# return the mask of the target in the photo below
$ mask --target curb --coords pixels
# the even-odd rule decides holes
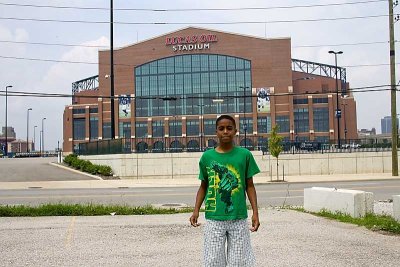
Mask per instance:
[[[53,166],[57,167],[77,173],[83,175],[99,180],[105,180],[100,177],[95,175],[90,174],[76,170],[62,165],[58,163],[50,162],[49,164]]]

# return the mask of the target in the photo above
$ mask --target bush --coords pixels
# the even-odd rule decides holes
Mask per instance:
[[[98,174],[106,176],[112,176],[112,170],[110,166],[102,165],[98,165],[97,164],[98,168],[97,170]]]
[[[71,154],[67,155],[64,159],[64,163],[67,163],[65,164],[71,165],[72,161],[77,158],[77,155],[75,154]]]
[[[64,163],[76,169],[80,169],[81,171],[89,173],[94,175],[99,174],[105,176],[112,176],[113,174],[112,169],[110,166],[104,165],[100,165],[94,164],[87,160],[83,160],[78,158],[79,157],[75,154],[70,154],[64,158]]]

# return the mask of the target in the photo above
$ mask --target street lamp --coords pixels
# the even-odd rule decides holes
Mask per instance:
[[[28,108],[27,111],[27,137],[26,139],[27,143],[26,141],[27,146],[26,148],[26,152],[29,153],[29,111],[32,111],[32,108]]]
[[[342,108],[343,106],[343,111],[344,127],[344,134],[345,144],[347,144],[347,132],[348,132],[346,124],[346,108],[347,104],[345,103],[341,104]]]
[[[8,88],[12,88],[13,87],[12,85],[8,85],[7,87],[6,85],[6,95],[5,112],[5,155],[7,158],[8,154],[8,133],[7,116],[8,94]]]
[[[41,137],[42,135],[41,141],[42,139],[41,144],[41,154],[44,153],[44,120],[46,120],[46,117],[45,117],[43,118],[42,119],[42,124]]]
[[[339,54],[343,54],[343,52],[342,51],[338,51],[336,52],[331,50],[327,53],[334,54],[335,58],[335,72],[336,90],[336,115],[335,113],[337,120],[337,126],[338,134],[337,132],[338,140],[338,148],[341,148],[340,139],[340,122],[341,112],[339,106],[339,95],[338,86],[337,67],[337,55]]]
[[[110,72],[110,76],[111,80],[110,83],[111,107],[110,112],[111,110],[111,139],[115,139],[115,117],[114,96],[114,60],[113,39],[113,0],[111,0],[110,3],[110,68],[111,68]]]
[[[36,151],[36,134],[35,136],[36,128],[39,126],[34,126],[34,134],[33,143],[32,147],[33,151]]]
[[[200,151],[204,150],[203,149],[203,139],[204,125],[203,110],[203,106],[204,108],[205,104],[199,104],[196,106],[200,107],[200,123],[199,121],[200,125]]]
[[[246,110],[246,93],[246,89],[250,88],[247,86],[241,86],[238,88],[243,89],[244,100],[243,105],[243,116],[244,122],[243,126],[244,134],[244,147],[247,148],[247,127]]]

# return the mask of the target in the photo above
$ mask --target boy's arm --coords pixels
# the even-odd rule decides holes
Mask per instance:
[[[205,197],[206,192],[208,185],[208,181],[206,181],[202,180],[196,196],[196,200],[194,210],[192,215],[189,220],[192,226],[196,227],[200,225],[197,221],[198,221],[199,213],[200,209]]]
[[[253,212],[252,219],[252,227],[249,229],[253,232],[257,231],[260,225],[259,218],[257,202],[257,196],[255,187],[253,182],[253,178],[250,178],[246,179],[246,190],[248,198],[252,207]]]

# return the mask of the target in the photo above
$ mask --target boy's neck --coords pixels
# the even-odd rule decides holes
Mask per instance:
[[[234,144],[232,143],[230,143],[222,144],[221,143],[215,148],[217,152],[226,153],[230,151],[234,148]]]

